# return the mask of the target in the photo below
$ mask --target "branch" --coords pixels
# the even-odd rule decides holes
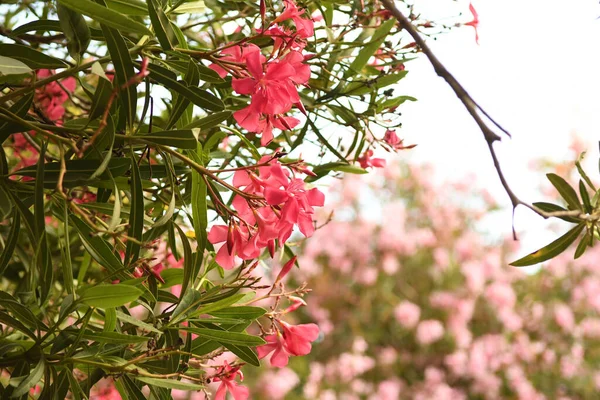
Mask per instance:
[[[444,79],[452,89],[479,127],[486,141],[498,176],[505,191],[509,197],[512,205],[513,213],[517,206],[521,205],[526,207],[545,218],[571,216],[579,218],[586,221],[591,221],[599,217],[586,214],[578,210],[553,212],[546,212],[535,206],[520,200],[509,185],[503,173],[497,156],[493,146],[494,141],[500,141],[501,139],[487,123],[483,120],[482,115],[486,117],[493,125],[497,129],[510,136],[509,132],[492,119],[477,103],[458,81],[438,59],[415,28],[407,17],[394,5],[393,0],[381,0],[383,5],[393,16],[399,23],[401,27],[407,31],[428,59],[438,76]],[[513,223],[513,235],[516,240],[516,235]]]

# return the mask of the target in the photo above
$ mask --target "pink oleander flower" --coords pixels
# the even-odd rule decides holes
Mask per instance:
[[[36,90],[35,99],[46,115],[51,120],[58,123],[64,115],[65,111],[63,104],[68,100],[69,94],[65,91],[74,92],[76,85],[76,81],[74,77],[69,77],[60,81],[61,86],[56,82],[52,82]],[[54,75],[54,71],[46,69],[41,69],[37,71],[37,79],[44,79]]]
[[[384,141],[394,149],[397,150],[410,149],[416,147],[416,145],[412,145],[404,146],[403,141],[404,140],[399,138],[394,130],[387,130],[384,135]]]
[[[284,10],[272,23],[278,23],[290,19],[293,21],[296,27],[297,34],[302,38],[308,38],[314,34],[314,23],[312,19],[305,19],[300,17],[304,12],[304,10],[299,9],[293,0],[284,0],[285,6]]]
[[[394,310],[394,314],[397,321],[404,327],[409,329],[415,327],[419,321],[421,311],[419,306],[411,302],[407,301],[403,301],[399,304],[398,304]]]
[[[420,322],[417,328],[416,335],[416,339],[419,344],[424,345],[428,345],[433,343],[441,339],[444,335],[444,328],[441,322],[437,320],[425,320]]]
[[[278,367],[285,367],[288,363],[290,356],[299,356],[309,354],[311,350],[311,342],[315,341],[319,335],[319,327],[315,324],[311,324],[291,325],[280,320],[281,331],[277,330],[274,334],[268,335],[265,338],[267,344],[257,347],[258,357],[262,359],[273,352],[270,361],[273,366]]]
[[[469,6],[469,10],[473,16],[473,20],[463,24],[465,25],[473,27],[475,32],[475,39],[477,44],[479,44],[478,28],[479,22],[478,14],[474,7],[472,3],[470,3]]]
[[[227,392],[229,391],[235,400],[245,400],[249,398],[249,388],[239,385],[236,381],[236,377],[239,376],[241,381],[243,381],[243,374],[240,370],[240,366],[234,367],[230,366],[228,362],[224,360],[224,365],[218,369],[216,375],[219,375],[212,380],[215,382],[221,382],[215,394],[214,400],[225,400]]]
[[[572,311],[570,307],[565,304],[557,304],[554,308],[554,319],[557,324],[567,333],[572,331],[575,325],[575,319]]]
[[[364,154],[357,159],[362,169],[363,168],[374,167],[379,168],[383,168],[386,166],[386,162],[384,159],[378,158],[372,158],[373,154],[374,154],[373,150],[367,150]]]

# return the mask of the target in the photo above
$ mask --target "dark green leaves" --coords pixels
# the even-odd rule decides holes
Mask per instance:
[[[233,332],[221,330],[217,330],[201,328],[183,327],[181,329],[198,335],[199,336],[221,343],[226,343],[243,346],[259,346],[266,343],[262,338],[242,333]]]
[[[550,181],[560,194],[562,198],[566,201],[570,210],[581,210],[582,207],[576,192],[563,178],[553,173],[550,173],[546,175]]]
[[[171,379],[164,379],[144,377],[136,377],[137,380],[152,386],[155,386],[168,389],[173,389],[189,391],[195,391],[202,390],[203,386],[198,384],[194,384],[186,382],[183,382]]]
[[[207,130],[217,125],[231,117],[232,113],[231,111],[221,111],[223,112],[212,113],[205,117],[192,122],[184,128],[188,129],[199,128],[202,134],[202,130]]]
[[[100,308],[112,308],[124,305],[136,300],[142,295],[143,291],[137,287],[125,284],[115,284],[113,285],[107,284],[106,284],[83,288],[80,292],[80,301],[89,306]]]
[[[21,61],[32,69],[49,69],[64,68],[67,66],[65,62],[24,45],[12,44],[0,44],[0,56],[4,56]]]
[[[198,141],[192,131],[192,130],[155,131],[149,134],[138,136],[144,140],[152,143],[183,149],[196,149]]]
[[[133,32],[148,35],[152,35],[148,28],[142,24],[125,16],[118,12],[102,6],[90,0],[57,0],[59,3],[72,10],[87,16],[109,27],[127,32]]]
[[[67,39],[68,49],[69,53],[74,59],[79,61],[81,57],[86,51],[91,39],[91,35],[90,30],[81,14],[59,3],[57,5],[57,13],[62,31],[64,32]]]
[[[511,263],[510,265],[519,267],[533,265],[550,259],[557,256],[568,248],[577,238],[585,227],[585,224],[579,224],[562,236],[546,246],[518,260]]]
[[[156,34],[156,36],[161,46],[165,50],[171,50],[177,43],[177,39],[168,19],[158,0],[147,0],[148,10],[152,24]]]
[[[138,259],[140,250],[140,242],[142,241],[142,237],[144,222],[144,201],[142,183],[137,161],[132,152],[131,199],[131,210],[130,214],[128,236],[134,240],[127,240],[127,244],[125,256],[125,263],[130,264],[134,262]]]

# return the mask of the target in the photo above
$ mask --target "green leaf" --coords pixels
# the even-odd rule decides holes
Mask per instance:
[[[183,96],[176,96],[176,100],[169,117],[169,121],[167,123],[167,129],[171,129],[176,123],[178,127],[188,124],[190,119],[187,114],[192,112],[190,105],[190,101]],[[199,86],[199,75],[196,63],[190,58],[188,62],[188,67],[185,76],[185,81],[188,86]],[[183,119],[181,118],[185,116],[185,124]]]
[[[113,90],[111,82],[107,80],[103,79],[99,79],[97,87],[92,100],[92,107],[90,110],[89,120],[93,120],[101,116],[102,116],[108,105],[109,99]]]
[[[152,143],[183,149],[196,149],[198,141],[192,131],[193,130],[184,130],[155,131],[149,134],[147,134],[136,136]]]
[[[537,202],[532,204],[534,205],[534,206],[539,208],[543,211],[548,212],[565,211],[569,211],[564,208],[558,205],[552,204],[553,203],[541,202]],[[580,220],[576,218],[572,217],[558,217],[559,219],[576,224],[580,222]]]
[[[116,313],[117,318],[122,321],[136,326],[140,328],[145,331],[157,333],[162,335],[162,332],[151,325],[131,316],[124,313],[118,310]]]
[[[222,343],[225,343],[243,346],[259,346],[266,343],[262,338],[242,333],[232,332],[202,328],[186,327],[182,327],[179,329],[196,334],[199,336]]]
[[[62,282],[68,294],[73,294],[74,290],[73,279],[74,279],[70,247],[71,243],[70,238],[70,228],[68,215],[69,211],[69,207],[66,199],[63,199],[62,207],[63,209],[63,236],[59,242],[60,244],[62,260],[63,281]]]
[[[128,335],[120,333],[114,332],[96,332],[86,331],[83,335],[84,339],[92,341],[101,343],[120,344],[129,344],[144,343],[150,340],[152,338],[143,336],[133,335]],[[111,308],[107,309],[115,310]]]
[[[22,323],[16,319],[9,315],[3,312],[0,312],[0,323],[9,326],[26,335],[35,340],[37,339],[34,333]]]
[[[103,331],[106,332],[113,332],[115,329],[117,325],[117,319],[116,310],[113,308],[108,308],[103,311],[105,312],[104,321]]]
[[[173,30],[171,27],[170,22],[161,6],[157,0],[147,0],[148,11],[152,25],[156,33],[156,36],[161,46],[165,50],[171,50],[173,46],[178,44],[177,39]]]
[[[28,376],[19,383],[12,393],[11,397],[18,397],[27,394],[29,390],[39,383],[43,375],[45,367],[45,360],[42,355],[35,367],[31,370]],[[13,379],[11,376],[11,382]]]
[[[179,3],[179,6],[170,11],[179,14],[188,13],[192,14],[199,13],[203,13],[205,10],[205,5],[204,1],[191,1],[187,2]]]
[[[45,228],[44,181],[39,179],[35,183],[34,206],[35,230],[38,241],[38,247],[35,257],[39,273],[39,282],[41,287],[40,294],[40,304],[44,304],[50,292],[53,282],[53,269],[50,251],[48,245]],[[44,176],[45,163],[44,162],[47,145],[44,141],[41,148],[36,171],[36,176]]]
[[[252,365],[256,366],[260,366],[260,362],[255,351],[251,348],[247,346],[241,346],[230,343],[219,343],[236,355],[242,360]]]
[[[193,286],[198,272],[195,267],[196,265],[189,241],[187,237],[184,232],[177,224],[173,223],[178,232],[184,248],[184,274],[181,292],[183,293],[187,290],[188,286]]]
[[[381,46],[396,23],[396,19],[392,18],[383,23],[380,27],[376,29],[372,37],[372,39],[368,44],[361,46],[361,49],[356,56],[343,77],[348,78],[360,73],[369,60]]]
[[[143,291],[134,286],[123,284],[102,284],[94,286],[86,287],[80,290],[80,300],[85,304],[91,307],[104,308],[110,308],[119,307],[137,300],[143,293]]]
[[[12,211],[13,207],[10,196],[5,187],[0,183],[0,221],[3,221],[9,217],[11,211]]]
[[[210,303],[193,311],[188,314],[190,317],[203,314],[212,314],[212,313],[235,304],[245,297],[245,294],[239,293],[224,298],[220,300]]]
[[[510,265],[519,267],[533,265],[550,259],[558,255],[567,249],[575,240],[586,226],[583,224],[579,224],[565,234],[548,245],[518,260],[511,263]]]
[[[579,190],[583,203],[584,209],[586,213],[591,214],[593,210],[590,199],[589,194],[585,185],[583,181],[581,179],[579,182]]]
[[[94,233],[92,229],[87,224],[77,217],[73,215],[70,215],[71,223],[78,233],[86,250],[96,262],[97,262],[112,273],[118,273],[118,276],[122,279],[129,279],[129,277],[124,271],[124,266],[119,258],[113,253],[113,246],[109,245],[106,241]]]
[[[4,56],[21,61],[22,62],[32,69],[49,69],[64,68],[68,65],[63,61],[45,54],[30,47],[16,44],[0,44],[0,56]]]
[[[129,224],[128,236],[139,241],[143,240],[143,230],[145,213],[143,191],[142,183],[137,161],[132,150],[131,157],[132,165],[131,188],[131,210]],[[139,258],[140,244],[128,239],[127,243],[125,257],[125,263],[129,265],[133,263]]]
[[[367,174],[367,171],[357,166],[345,163],[339,162],[333,162],[320,165],[316,167],[311,170],[318,176],[308,176],[306,179],[307,182],[312,182],[317,180],[326,175],[331,171],[336,171],[355,174]]]
[[[9,75],[26,74],[32,72],[31,68],[22,62],[16,59],[2,56],[0,56],[0,75]]]
[[[562,197],[567,203],[569,207],[568,208],[572,210],[582,210],[582,207],[576,192],[563,178],[553,173],[548,173],[547,177]]]
[[[9,264],[19,239],[20,225],[20,212],[15,212],[12,223],[11,228],[8,235],[8,239],[5,243],[5,246],[0,256],[0,276],[3,276],[5,270]]]
[[[28,111],[31,106],[33,99],[33,93],[22,97],[15,102],[9,109],[12,113],[22,118],[26,116]],[[22,132],[28,130],[15,123],[9,122],[4,122],[0,121],[0,145],[13,133]]]
[[[229,307],[219,310],[213,311],[208,314],[210,314],[217,317],[237,319],[243,319],[254,320],[260,317],[266,313],[266,311],[264,308],[248,306],[238,306],[236,307]]]
[[[231,111],[220,111],[222,112],[213,113],[203,118],[197,120],[184,127],[184,129],[189,129],[200,128],[201,132],[209,129],[217,125],[231,117],[232,113]]]
[[[127,398],[133,400],[145,400],[146,398],[142,392],[134,382],[127,375],[123,375],[122,377],[115,382],[115,384],[122,383],[127,394],[121,394],[121,398]]]
[[[20,321],[25,325],[30,328],[37,329],[38,325],[38,320],[33,314],[31,310],[27,307],[19,302],[12,296],[6,292],[0,291],[0,306],[4,307],[8,311],[12,313],[16,319]]]
[[[122,14],[128,15],[139,16],[148,16],[148,10],[145,3],[141,1],[137,0],[105,0],[107,7],[116,11]]]
[[[75,160],[69,160],[65,163],[67,170],[64,176],[63,183],[64,187],[71,187],[81,185],[92,185],[90,178],[100,167],[103,161],[92,159],[77,159]],[[43,178],[43,183],[45,188],[54,189],[58,181],[61,166],[59,161],[58,162],[46,163]],[[113,177],[123,176],[130,168],[131,164],[130,158],[111,158],[107,167]],[[37,174],[35,166],[24,168],[14,172],[13,175],[27,176],[35,178]],[[109,175],[105,172],[100,178],[109,179]]]
[[[201,303],[201,294],[196,290],[192,288],[188,288],[182,295],[181,299],[171,315],[171,320],[169,321],[169,325],[173,325],[177,323],[184,318],[194,309]]]
[[[102,25],[102,30],[106,39],[107,47],[115,69],[116,78],[113,84],[115,88],[121,87],[134,77],[135,73],[132,60],[125,42],[123,38],[118,31],[110,28],[106,25]],[[123,106],[126,117],[127,123],[131,130],[135,121],[137,102],[137,94],[136,85],[131,85],[120,92],[120,102]]]
[[[176,92],[180,95],[186,98],[196,105],[204,109],[212,111],[220,111],[224,109],[224,105],[221,100],[209,92],[196,87],[189,87],[173,78],[173,73],[166,69],[155,64],[150,64],[148,68],[150,72],[150,78],[153,79],[166,87]]]
[[[164,379],[144,377],[135,376],[135,379],[146,384],[150,386],[155,386],[168,389],[174,389],[188,391],[196,391],[201,390],[205,387],[202,385],[179,381],[171,379]]]
[[[580,242],[579,242],[574,255],[574,259],[578,259],[581,255],[583,255],[590,241],[591,237],[591,236],[588,231],[581,239]]]
[[[75,11],[85,15],[96,21],[109,27],[127,32],[133,32],[145,35],[152,35],[152,33],[147,27],[140,23],[125,16],[118,12],[102,6],[90,0],[56,0],[61,4]]]
[[[18,36],[29,32],[36,31],[46,32],[49,31],[62,32],[60,25],[60,22],[56,20],[41,19],[39,20],[35,20],[31,22],[26,23],[12,30],[11,34]]]
[[[59,3],[57,6],[57,13],[61,27],[67,39],[67,45],[69,53],[72,58],[79,61],[86,51],[91,41],[91,32],[85,20],[81,14]]]

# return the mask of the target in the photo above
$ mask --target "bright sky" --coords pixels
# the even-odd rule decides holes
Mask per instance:
[[[480,46],[475,44],[473,29],[469,27],[454,30],[429,43],[434,52],[484,109],[513,134],[513,139],[505,138],[496,147],[506,176],[518,196],[529,202],[543,200],[535,189],[546,173],[531,170],[530,162],[540,156],[562,161],[568,154],[567,149],[573,133],[582,138],[588,150],[588,172],[593,179],[597,178],[598,143],[600,135],[600,49],[597,45],[600,34],[600,7],[597,0],[473,0],[480,19]],[[399,86],[397,94],[414,95],[418,102],[403,105],[403,128],[401,132],[407,143],[419,143],[410,155],[402,152],[401,157],[434,164],[441,177],[458,178],[476,174],[480,186],[484,186],[503,204],[507,204],[507,211],[495,219],[489,228],[497,233],[511,234],[511,218],[509,202],[495,174],[487,147],[481,133],[464,108],[444,81],[436,76],[424,56],[406,66],[411,71]],[[548,229],[549,223],[521,208],[516,214],[516,227],[523,242],[522,254],[535,250],[558,236]],[[431,20],[456,15],[456,4],[447,0],[420,0],[418,6]],[[468,2],[463,2],[465,13],[465,22],[471,19],[468,13]]]

